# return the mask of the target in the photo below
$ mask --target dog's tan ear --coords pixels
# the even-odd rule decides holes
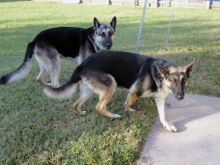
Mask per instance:
[[[100,24],[97,18],[95,16],[93,21],[94,25],[95,28],[99,28]]]
[[[160,74],[166,78],[167,78],[167,77],[169,74],[169,70],[159,64],[156,64],[156,67]]]
[[[193,64],[194,64],[196,60],[194,59],[192,62],[180,68],[182,68],[182,69],[185,73],[187,78],[191,77],[190,76],[191,70],[192,72]]]
[[[114,30],[115,32],[116,28],[117,20],[116,16],[114,16],[111,21],[110,24],[111,26]]]

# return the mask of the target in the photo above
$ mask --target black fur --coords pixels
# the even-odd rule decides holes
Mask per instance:
[[[5,75],[3,75],[0,79],[0,85],[3,85],[7,83],[9,78],[9,76]]]
[[[80,75],[85,75],[85,73],[103,73],[112,75],[115,79],[117,84],[117,86],[125,88],[130,88],[137,79],[139,79],[140,83],[142,85],[141,81],[143,81],[146,76],[150,76],[150,90],[153,92],[157,90],[157,86],[154,80],[153,81],[153,76],[159,76],[159,74],[156,68],[155,64],[158,63],[168,63],[164,60],[158,59],[151,57],[141,55],[127,52],[109,51],[102,51],[86,59],[82,64],[77,67],[78,73]],[[143,92],[142,87],[140,84],[140,92],[139,90],[138,92],[140,96]],[[76,73],[74,72],[73,76]]]
[[[27,46],[25,55],[24,62],[25,62],[31,59],[34,53],[34,50],[35,42],[30,42]]]
[[[88,37],[89,37],[90,35],[92,40],[92,35],[94,31],[93,27],[87,29],[70,27],[57,27],[59,28],[54,28],[45,30],[41,32],[34,38],[33,42],[42,48],[47,48],[48,46],[56,48],[57,51],[65,57],[70,57],[75,58],[79,53],[80,48],[87,42],[89,43],[90,48],[92,48],[92,52],[95,53],[95,50],[92,43],[91,42]]]

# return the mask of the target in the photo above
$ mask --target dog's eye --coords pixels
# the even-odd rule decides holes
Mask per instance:
[[[109,37],[113,35],[113,33],[109,31],[108,33]]]
[[[103,37],[105,37],[105,33],[103,31],[100,35]]]

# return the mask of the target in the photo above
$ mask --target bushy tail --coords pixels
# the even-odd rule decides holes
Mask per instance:
[[[24,60],[21,66],[19,67],[15,70],[7,74],[3,75],[0,79],[0,85],[3,85],[11,83],[19,80],[22,79],[27,76],[28,72],[29,73],[31,69],[31,60],[33,56],[34,50],[34,46],[36,45],[32,42],[28,44],[26,51]]]
[[[47,96],[52,98],[61,99],[67,98],[73,96],[71,95],[75,92],[77,85],[77,84],[81,79],[77,71],[77,69],[76,69],[73,74],[71,78],[67,83],[62,86],[57,88],[50,86],[46,85],[43,90],[46,95]]]

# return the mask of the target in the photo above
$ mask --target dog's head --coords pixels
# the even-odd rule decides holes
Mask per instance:
[[[184,66],[176,67],[173,66],[169,67],[166,68],[158,64],[156,64],[157,70],[159,71],[160,75],[160,79],[162,87],[163,88],[167,88],[173,92],[176,98],[180,100],[184,98],[185,94],[184,91],[186,83],[189,77],[192,70],[193,65],[195,61],[194,59],[191,63]]]
[[[116,17],[113,17],[112,20],[111,20],[109,25],[107,24],[100,24],[97,18],[94,18],[94,33],[93,37],[95,44],[100,48],[98,49],[104,50],[108,50],[112,47],[112,43],[114,32],[115,34],[117,20]]]

